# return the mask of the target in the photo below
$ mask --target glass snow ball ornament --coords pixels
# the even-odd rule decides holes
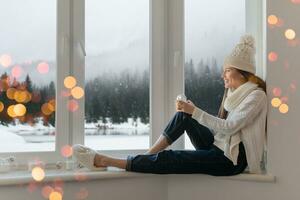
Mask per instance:
[[[179,94],[176,99],[177,101],[181,101],[186,102],[187,101],[187,97],[183,94]]]

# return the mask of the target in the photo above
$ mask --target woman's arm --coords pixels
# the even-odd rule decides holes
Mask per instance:
[[[209,114],[199,108],[195,107],[193,110],[192,117],[198,121],[201,124],[217,132],[221,132],[225,134],[232,135],[242,128],[251,123],[263,108],[265,106],[267,106],[267,100],[266,96],[264,92],[260,90],[256,90],[249,94],[241,103],[236,109],[230,119],[222,119]]]

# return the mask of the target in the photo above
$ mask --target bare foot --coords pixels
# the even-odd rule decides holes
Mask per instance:
[[[97,167],[107,167],[107,163],[106,165],[107,161],[106,163],[107,157],[105,156],[100,154],[96,154],[94,160],[94,166]]]

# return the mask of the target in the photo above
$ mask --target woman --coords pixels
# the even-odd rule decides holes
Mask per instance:
[[[102,155],[91,149],[82,145],[74,145],[73,148],[74,155],[79,162],[90,169],[97,170],[103,170],[108,166],[112,166],[125,169],[128,171],[163,174],[179,173],[183,174],[190,173],[203,173],[218,176],[227,176],[242,173],[248,165],[250,173],[261,173],[260,164],[263,154],[265,138],[265,126],[267,111],[267,106],[266,87],[264,81],[255,76],[254,41],[253,36],[245,35],[226,59],[223,66],[224,70],[222,76],[224,80],[225,88],[223,100],[220,108],[218,118],[209,114],[197,107],[190,101],[185,102],[181,101],[176,101],[176,113],[169,123],[160,137],[146,154],[134,156],[128,156],[127,160],[113,158],[108,156]],[[180,137],[185,131],[189,137],[196,150],[164,150]]]

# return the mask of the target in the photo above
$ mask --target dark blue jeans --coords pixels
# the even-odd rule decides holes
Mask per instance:
[[[228,176],[238,174],[244,171],[247,165],[247,163],[244,146],[242,142],[239,145],[239,152],[237,165],[236,165],[224,155],[224,152],[213,144],[214,140],[214,136],[208,128],[201,125],[188,114],[181,112],[177,112],[166,127],[163,134],[167,139],[168,143],[171,144],[181,136],[186,131],[187,134],[196,150],[164,150],[154,154],[132,156],[128,156],[126,170],[129,171],[160,174],[183,174],[200,173],[218,176]]]

